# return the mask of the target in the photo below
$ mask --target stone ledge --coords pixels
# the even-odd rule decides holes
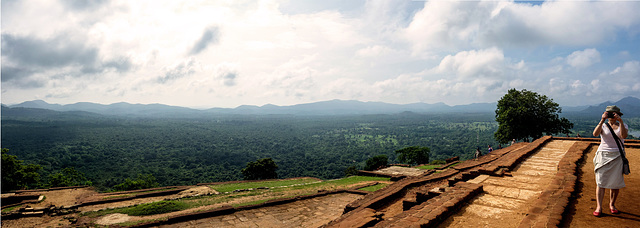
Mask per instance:
[[[551,136],[545,136],[531,143],[522,143],[514,144],[510,150],[509,147],[492,152],[492,154],[486,155],[477,160],[467,160],[456,166],[443,172],[421,177],[409,177],[395,183],[387,187],[389,189],[383,189],[360,200],[353,202],[345,207],[344,215],[326,225],[325,227],[341,227],[343,223],[349,223],[349,221],[363,219],[357,216],[361,210],[370,209],[377,210],[397,200],[402,200],[406,194],[410,189],[422,186],[426,184],[451,178],[448,182],[450,186],[456,186],[461,183],[470,184],[460,181],[474,177],[486,172],[496,175],[496,171],[503,170],[498,175],[508,175],[507,171],[510,167],[514,166],[533,153],[547,142],[553,139]],[[431,205],[426,206],[432,208],[441,208],[437,210],[444,210],[440,205],[457,205],[457,201],[448,202],[447,196],[443,196],[443,202],[438,201]],[[379,224],[385,224],[385,226],[392,226],[395,224],[405,224],[407,220],[401,221],[397,219],[383,221]],[[427,219],[425,224],[431,224],[434,219]],[[442,211],[437,218],[442,219],[445,211]],[[397,216],[403,217],[408,215],[406,211]],[[409,207],[412,202],[410,198],[406,206]]]
[[[464,182],[458,182],[456,185],[448,189],[443,193],[428,200],[414,207],[391,219],[386,220],[374,225],[377,227],[389,227],[398,226],[402,224],[414,226],[427,227],[435,227],[451,215],[459,210],[466,203],[477,195],[483,192],[483,187],[481,184],[477,184]]]

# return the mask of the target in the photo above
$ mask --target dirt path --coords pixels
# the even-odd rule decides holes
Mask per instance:
[[[616,207],[622,212],[619,214],[611,214],[608,209],[609,201],[609,190],[606,191],[603,203],[603,209],[604,215],[599,218],[593,216],[592,213],[596,208],[595,191],[596,186],[595,181],[593,159],[598,146],[591,149],[586,156],[584,163],[581,170],[580,183],[578,197],[569,212],[564,216],[566,221],[562,226],[565,227],[640,227],[640,204],[637,199],[640,195],[640,149],[636,148],[629,148],[626,150],[631,169],[631,174],[625,177],[625,181],[626,187],[620,190],[620,194],[616,203]]]

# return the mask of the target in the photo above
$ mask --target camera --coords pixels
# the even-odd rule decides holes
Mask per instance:
[[[614,118],[614,113],[612,112],[607,112],[607,118]]]

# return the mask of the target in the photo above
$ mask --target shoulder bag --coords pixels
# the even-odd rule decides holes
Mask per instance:
[[[609,123],[605,123],[611,132],[614,139],[615,140],[619,150],[622,157],[623,163],[623,168],[622,173],[626,175],[629,175],[630,173],[629,163],[625,155],[624,147],[624,143],[619,139],[617,135],[612,128]]]

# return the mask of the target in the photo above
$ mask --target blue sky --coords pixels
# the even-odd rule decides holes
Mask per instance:
[[[430,103],[442,102],[453,105],[498,101],[510,88],[531,90],[546,95],[565,107],[612,101],[628,96],[640,97],[640,1],[412,1],[313,1],[309,0],[225,1],[2,1],[2,103],[9,104],[38,99],[60,104],[91,102],[107,104],[119,102],[140,103],[156,103],[201,108],[272,104],[287,105],[336,99],[385,102],[402,104],[419,102]]]

